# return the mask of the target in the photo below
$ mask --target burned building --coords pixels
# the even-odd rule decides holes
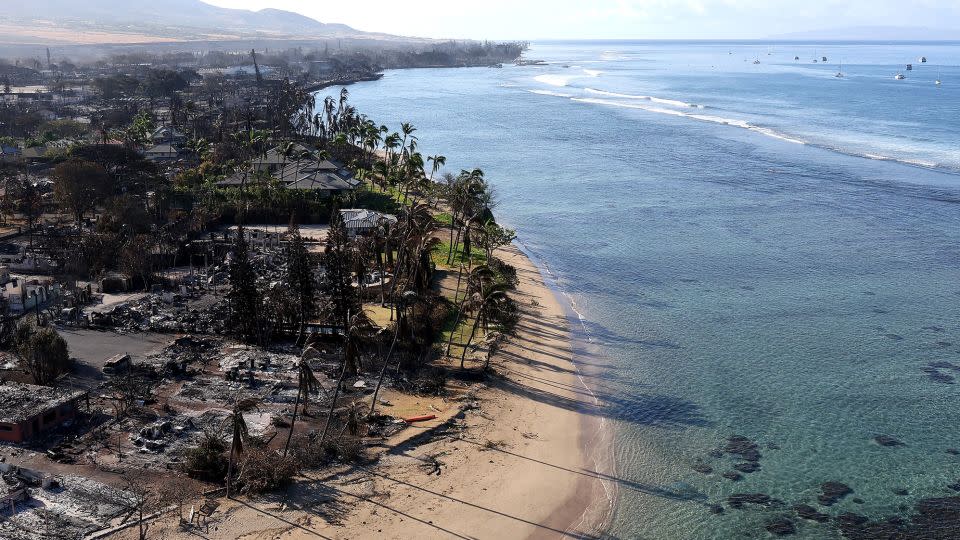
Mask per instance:
[[[57,428],[75,417],[78,410],[78,402],[85,394],[79,391],[12,382],[0,383],[0,441],[13,442],[22,442],[36,437],[44,432]]]

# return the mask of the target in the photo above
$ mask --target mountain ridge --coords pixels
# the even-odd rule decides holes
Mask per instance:
[[[77,32],[76,42],[86,39],[84,35],[104,36],[105,41],[122,42],[124,35],[135,41],[164,40],[230,39],[256,37],[318,38],[355,37],[394,37],[381,34],[362,32],[344,24],[324,23],[298,13],[271,8],[256,11],[218,7],[198,0],[94,0],[85,4],[74,0],[40,0],[32,2],[17,2],[5,7],[0,16],[1,35],[6,34],[15,41],[22,42],[32,37],[38,40],[71,41],[70,32]]]

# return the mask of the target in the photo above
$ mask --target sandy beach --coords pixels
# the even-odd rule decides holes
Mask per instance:
[[[600,416],[581,412],[598,408],[591,392],[584,386],[573,363],[568,313],[542,278],[539,269],[517,248],[510,246],[498,255],[517,268],[519,283],[514,295],[523,312],[517,334],[493,358],[497,376],[471,388],[471,405],[420,398],[416,405],[437,410],[439,419],[427,425],[411,427],[374,449],[382,454],[377,464],[305,472],[287,492],[257,499],[223,500],[202,538],[284,539],[289,538],[594,538],[602,530],[610,510],[610,496],[596,474],[596,456],[608,451],[598,441]],[[150,536],[168,538],[197,538],[198,531],[180,531],[175,517],[162,519],[152,525]],[[110,538],[136,538],[136,528],[116,534]]]

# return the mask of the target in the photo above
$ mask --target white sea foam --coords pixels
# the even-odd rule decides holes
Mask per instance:
[[[575,75],[562,75],[546,74],[544,75],[540,75],[534,78],[535,81],[552,86],[561,87],[569,86],[570,82],[579,76]]]
[[[639,100],[644,100],[656,103],[678,107],[705,109],[705,106],[681,101],[644,95],[635,95],[612,92],[590,88],[585,88],[586,92],[591,94],[624,99]]]
[[[604,72],[597,70],[588,69],[584,69],[583,72],[587,75],[591,77],[598,77],[604,73]]]
[[[574,97],[570,94],[562,93],[563,92],[558,92],[550,90],[526,90],[531,93],[540,95],[560,97],[565,98],[569,98]]]
[[[636,102],[626,102],[595,98],[571,98],[575,101],[585,103],[643,110],[650,112],[688,118],[701,121],[736,127],[752,131],[785,141],[797,144],[808,144],[804,141],[797,139],[768,128],[754,125],[742,120],[725,118],[717,116],[702,114],[695,114],[676,109],[671,109],[646,105]]]

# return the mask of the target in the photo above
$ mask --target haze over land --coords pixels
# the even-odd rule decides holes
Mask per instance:
[[[90,2],[75,2],[71,0],[45,0],[38,2],[14,3],[5,7],[0,20],[0,42],[13,43],[87,44],[102,43],[137,43],[191,40],[272,39],[349,38],[390,38],[359,31],[343,24],[327,24],[297,13],[268,8],[257,12],[240,9],[229,9],[215,6],[196,0],[162,0],[153,2],[140,0],[97,0]]]
[[[322,3],[299,0],[208,0],[220,6],[255,9],[273,7],[294,11],[323,20],[337,21],[365,30],[439,38],[554,40],[561,39],[763,39],[796,32],[817,32],[809,39],[863,39],[864,35],[846,30],[869,26],[877,30],[868,35],[869,39],[892,40],[915,39],[957,39],[960,33],[948,31],[960,28],[960,3],[926,0],[907,2],[900,0],[812,0],[805,2],[789,2],[774,0],[663,0],[532,0],[521,2],[494,0],[483,2],[448,2],[441,0],[411,0],[400,5],[380,0],[369,0],[362,3]]]

